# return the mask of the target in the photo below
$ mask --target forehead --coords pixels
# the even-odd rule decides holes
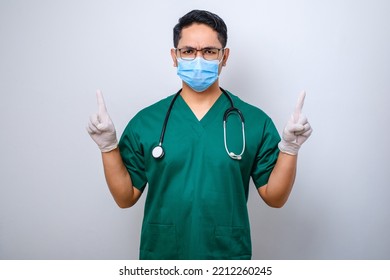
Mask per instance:
[[[191,25],[182,29],[180,39],[178,43],[178,47],[192,47],[197,48],[212,47],[216,47],[220,48],[222,46],[218,39],[218,33],[210,27],[204,24],[199,24],[195,23]]]

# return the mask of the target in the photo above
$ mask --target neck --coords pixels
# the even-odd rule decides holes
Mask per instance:
[[[221,91],[219,87],[218,81],[211,86],[203,92],[197,92],[191,89],[188,85],[183,82],[183,87],[181,95],[184,100],[191,109],[198,119],[201,119],[208,111],[219,97],[221,95]]]
[[[195,91],[186,84],[183,81],[183,88],[181,94],[181,95],[186,102],[195,103],[207,103],[212,102],[213,104],[217,98],[221,95],[221,90],[220,90],[218,82],[216,82],[212,85],[206,90],[202,92],[197,92]]]

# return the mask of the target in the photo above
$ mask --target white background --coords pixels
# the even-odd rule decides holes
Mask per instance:
[[[134,208],[123,210],[116,206],[105,184],[100,152],[85,130],[89,115],[96,110],[95,89],[102,88],[110,114],[120,136],[129,119],[144,107],[176,91],[181,84],[171,60],[172,30],[179,17],[193,9],[207,9],[220,15],[228,25],[230,58],[221,75],[221,85],[248,102],[260,107],[271,116],[280,132],[291,113],[299,92],[305,88],[307,95],[304,110],[315,132],[301,149],[297,179],[288,203],[281,209],[271,209],[263,203],[252,185],[249,201],[254,259],[390,259],[389,155],[390,85],[390,2],[385,0],[342,0],[316,1],[311,0],[169,1],[98,1],[0,0],[0,7],[0,227],[0,259],[137,259],[145,194]]]

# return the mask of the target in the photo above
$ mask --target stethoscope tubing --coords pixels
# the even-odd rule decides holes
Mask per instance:
[[[231,97],[224,89],[220,87],[220,89],[223,93],[229,100],[231,106],[225,112],[223,118],[224,137],[224,141],[225,149],[228,155],[233,159],[237,160],[241,160],[243,154],[245,150],[245,122],[244,117],[242,113],[239,109],[235,107],[233,101]],[[228,116],[234,112],[238,115],[241,121],[242,125],[243,147],[241,153],[237,155],[229,150],[227,146],[226,133],[226,125]],[[166,129],[168,122],[173,106],[176,101],[182,90],[181,88],[175,95],[172,100],[169,107],[163,123],[162,130],[160,136],[159,142],[157,146],[153,148],[152,152],[152,156],[156,159],[162,158],[165,153],[163,147],[162,147],[164,139]]]
[[[180,94],[182,90],[181,88],[175,95],[173,98],[173,100],[171,102],[166,115],[165,118],[162,129],[160,136],[159,145],[162,145],[164,138],[167,125],[170,114],[172,110],[172,108],[176,100]]]

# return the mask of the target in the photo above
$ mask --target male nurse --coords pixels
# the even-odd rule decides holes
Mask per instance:
[[[139,259],[251,259],[252,253],[250,229],[247,205],[250,180],[254,183],[262,200],[271,207],[282,207],[286,202],[292,189],[296,174],[298,150],[311,134],[312,130],[307,118],[301,113],[305,94],[300,95],[296,108],[280,137],[271,118],[260,109],[242,100],[236,95],[220,87],[219,77],[230,56],[227,46],[227,26],[219,16],[208,11],[194,10],[180,18],[173,30],[174,47],[171,51],[173,64],[182,83],[180,91],[143,109],[130,120],[118,143],[115,128],[108,114],[101,92],[97,92],[98,112],[91,116],[87,130],[100,149],[107,183],[114,199],[121,209],[131,207],[138,201],[143,192],[147,192],[141,236]],[[239,118],[237,113],[230,114],[226,126],[223,125],[224,114],[233,104],[244,118]],[[161,146],[162,154],[153,155],[156,146]],[[164,130],[162,144],[161,140],[162,129]],[[241,155],[233,158],[232,153]],[[163,125],[168,115],[167,124]]]

